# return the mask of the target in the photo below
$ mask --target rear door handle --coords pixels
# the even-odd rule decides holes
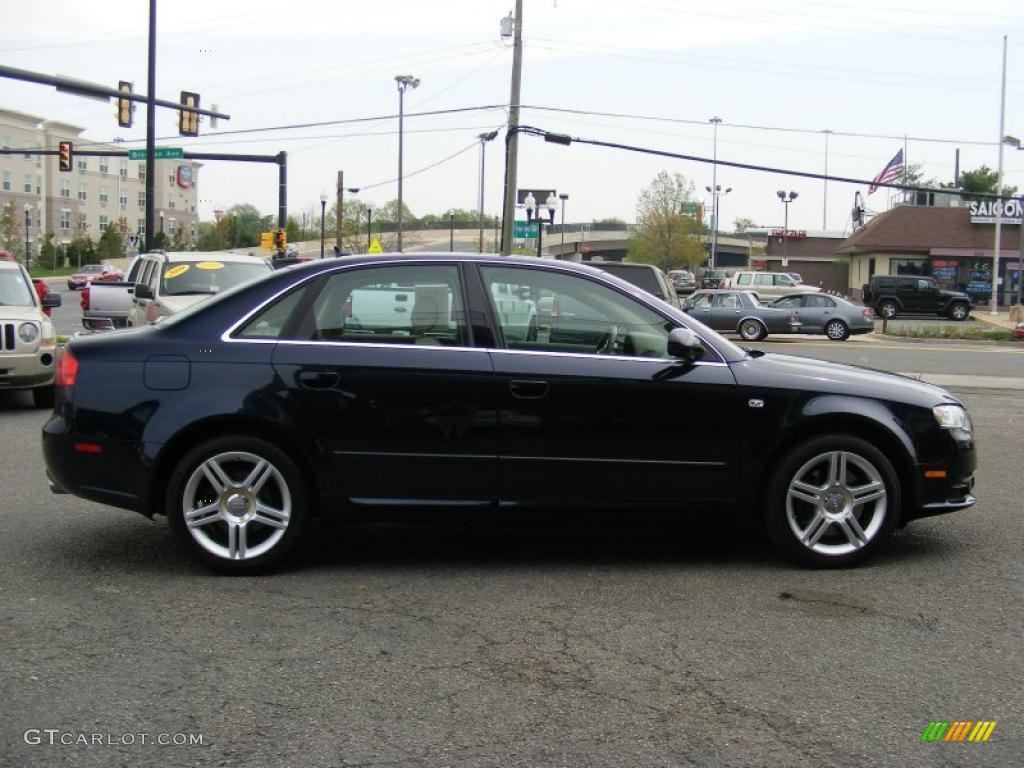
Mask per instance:
[[[523,399],[536,399],[545,397],[549,388],[549,383],[546,381],[530,380],[512,380],[509,385],[512,396]]]
[[[337,372],[327,371],[301,371],[298,375],[298,381],[300,386],[307,389],[320,390],[332,389],[338,384],[340,377]]]

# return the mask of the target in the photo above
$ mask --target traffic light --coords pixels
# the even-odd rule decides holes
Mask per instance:
[[[287,244],[287,237],[286,230],[282,229],[277,229],[274,234],[274,242],[275,250],[282,253],[285,252]]]
[[[198,113],[183,110],[179,110],[179,134],[187,136],[199,136],[199,117]],[[200,102],[200,97],[198,93],[185,91],[181,91],[180,104],[198,109]]]
[[[119,127],[132,128],[133,120],[133,101],[123,98],[118,98],[117,103],[117,116]],[[123,93],[131,94],[133,89],[133,83],[123,80],[119,82],[118,90]]]
[[[73,163],[73,145],[71,141],[61,141],[59,144],[59,171],[64,172],[68,172],[72,171]]]

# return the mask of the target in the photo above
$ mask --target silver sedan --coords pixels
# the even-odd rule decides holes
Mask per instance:
[[[796,312],[762,305],[754,294],[748,291],[728,290],[699,290],[683,301],[683,310],[715,331],[737,333],[746,341],[757,341],[772,333],[801,333],[801,326]]]
[[[874,330],[874,315],[871,308],[856,305],[840,297],[817,293],[802,293],[781,297],[770,303],[771,307],[793,311],[798,314],[801,324],[801,333],[823,334],[833,341],[845,341],[850,335],[869,333]]]

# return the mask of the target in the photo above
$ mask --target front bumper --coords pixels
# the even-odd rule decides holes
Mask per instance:
[[[52,383],[54,376],[56,351],[55,347],[41,347],[36,352],[16,353],[0,353],[0,390],[10,390],[32,388],[46,385]]]

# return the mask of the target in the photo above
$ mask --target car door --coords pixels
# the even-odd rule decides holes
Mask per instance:
[[[803,307],[800,311],[800,318],[804,326],[810,326],[804,330],[815,333],[823,332],[826,324],[835,317],[837,308],[834,299],[824,295],[815,294],[801,296]]]
[[[941,296],[936,284],[930,279],[919,278],[914,281],[916,289],[915,293],[918,311],[932,313],[937,312],[941,309],[940,300]]]
[[[667,358],[666,349],[669,330],[678,324],[638,299],[596,279],[547,267],[481,265],[482,296],[491,297],[490,284],[520,284],[528,293],[550,292],[562,303],[587,307],[583,315],[595,328],[553,340],[544,329],[535,340],[508,339],[498,323],[496,348],[491,350],[499,398],[498,494],[501,505],[613,506],[662,501],[702,503],[730,498],[733,486],[728,480],[736,470],[736,389],[730,368],[709,350],[709,359],[689,366]],[[597,340],[586,343],[569,343],[569,338]]]
[[[714,330],[725,331],[736,331],[743,314],[743,306],[741,297],[734,291],[715,294],[711,309],[711,326]]]
[[[147,285],[155,293],[159,280],[162,262],[159,257],[146,257],[135,285]],[[128,326],[139,326],[144,325],[148,322],[147,313],[152,300],[140,298],[135,295],[134,286],[129,297],[130,305],[128,320]]]
[[[704,293],[696,293],[687,300],[687,313],[710,328],[717,330],[712,324],[712,305],[714,298],[714,294]]]
[[[287,392],[288,400],[333,463],[346,495],[355,505],[468,508],[489,506],[494,501],[497,439],[495,385],[490,358],[485,349],[473,347],[466,317],[461,266],[453,263],[404,263],[349,267],[333,271],[315,286],[300,320],[276,343],[272,363]],[[353,306],[372,300],[388,303],[388,288],[413,298],[407,313],[375,312],[372,324],[354,317]]]

